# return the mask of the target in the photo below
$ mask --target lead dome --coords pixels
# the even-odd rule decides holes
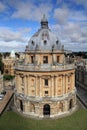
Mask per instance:
[[[31,38],[28,43],[28,48],[26,49],[31,50],[37,50],[35,49],[42,50],[48,50],[52,51],[54,49],[59,50],[63,49],[62,48],[61,44],[57,36],[53,33],[51,31],[48,26],[48,22],[44,14],[43,17],[41,20],[41,27]]]

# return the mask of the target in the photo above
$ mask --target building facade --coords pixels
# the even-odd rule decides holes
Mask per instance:
[[[25,59],[22,64],[18,63],[15,69],[16,77],[16,87],[15,91],[14,104],[17,110],[23,114],[35,117],[43,118],[46,116],[52,117],[56,117],[69,112],[75,110],[76,106],[76,100],[75,81],[75,69],[73,64],[67,64],[65,60],[64,52],[64,48],[61,44],[59,40],[51,31],[48,26],[48,22],[44,15],[41,21],[41,28],[33,35],[29,41],[28,46],[26,46],[25,55]]]
[[[3,90],[3,74],[2,76],[0,71],[0,94]]]
[[[2,58],[4,65],[4,75],[10,75],[14,76],[15,72],[15,69],[14,69],[16,61],[15,52],[13,50],[10,55],[10,56],[5,57],[5,59],[3,56],[3,60]]]
[[[83,89],[87,90],[87,60],[85,59],[83,59],[83,61],[77,63],[76,66],[76,72],[75,70],[76,74],[76,86],[79,87],[83,88]]]

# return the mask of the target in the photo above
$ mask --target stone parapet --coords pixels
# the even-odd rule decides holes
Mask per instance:
[[[68,64],[64,65],[60,64],[56,65],[47,65],[49,64],[41,65],[36,65],[30,64],[32,65],[28,64],[30,65],[22,65],[18,64],[15,68],[17,70],[31,71],[58,71],[67,70],[74,69],[75,68],[74,64]]]

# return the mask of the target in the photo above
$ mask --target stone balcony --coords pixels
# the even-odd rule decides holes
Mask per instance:
[[[31,71],[59,71],[66,70],[70,70],[75,68],[74,64],[63,64],[65,65],[61,64],[52,65],[50,64],[39,64],[41,65],[27,64],[28,65],[22,64],[23,65],[19,64],[17,65],[16,65],[15,69],[18,70]]]

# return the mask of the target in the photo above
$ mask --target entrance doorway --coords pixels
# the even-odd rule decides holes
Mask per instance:
[[[23,103],[21,99],[20,102],[20,110],[23,111]]]
[[[43,108],[43,112],[44,116],[46,115],[50,116],[50,105],[49,104],[45,104]]]

